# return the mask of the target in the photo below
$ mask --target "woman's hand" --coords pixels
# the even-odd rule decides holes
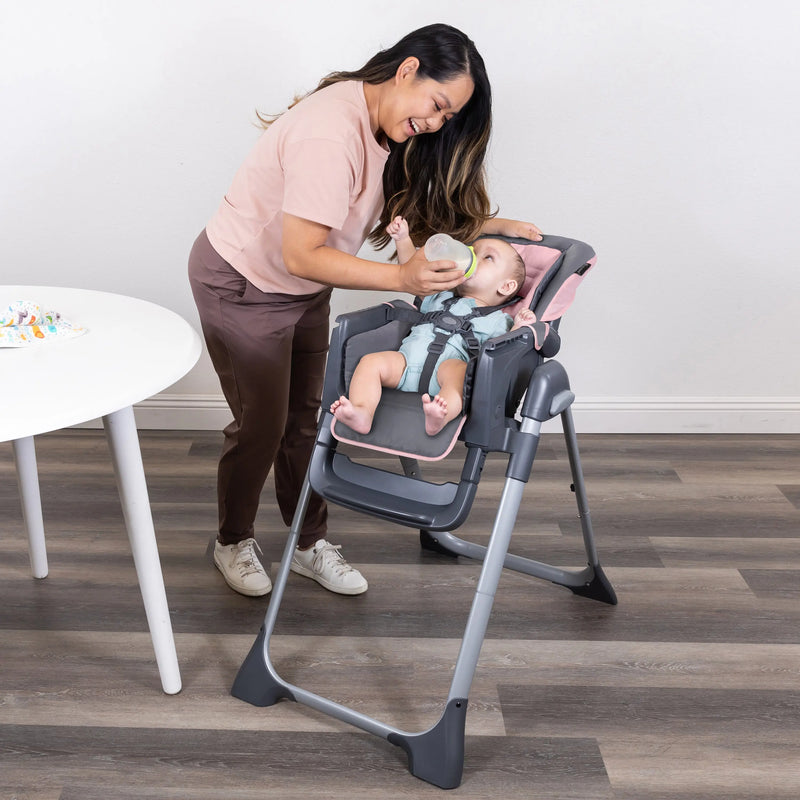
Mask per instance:
[[[399,266],[399,273],[401,286],[400,290],[418,296],[424,296],[447,290],[452,289],[464,281],[464,271],[453,262],[445,260],[439,261],[429,261],[425,258],[424,249],[420,248],[408,261]]]
[[[535,224],[528,222],[498,218],[493,218],[485,223],[481,231],[482,234],[492,235],[492,234],[505,236],[513,238],[525,238],[534,241],[540,241],[543,235],[541,230]]]

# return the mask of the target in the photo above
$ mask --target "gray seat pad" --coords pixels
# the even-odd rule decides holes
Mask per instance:
[[[357,433],[345,424],[335,419],[331,426],[332,434],[340,441],[398,456],[431,461],[442,459],[451,451],[457,440],[465,419],[463,413],[448,423],[438,434],[431,436],[426,434],[421,394],[384,388],[381,400],[376,410],[371,431],[367,434]]]

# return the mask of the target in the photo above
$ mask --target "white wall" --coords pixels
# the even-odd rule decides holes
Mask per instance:
[[[366,0],[273,4],[259,0],[140,0],[135,4],[98,0],[7,0],[0,12],[0,281],[79,286],[134,295],[165,305],[198,324],[185,275],[186,254],[255,138],[254,110],[277,111],[330,70],[358,68],[374,51],[424,23],[446,20],[471,34],[485,58],[495,93],[495,128],[489,167],[493,195],[503,215],[530,218],[546,231],[582,239],[594,245],[600,258],[561,327],[565,342],[561,355],[575,388],[577,428],[584,431],[800,431],[799,292],[796,222],[800,184],[798,76],[800,72],[800,6],[793,0],[530,0],[489,4],[482,0],[407,0],[381,7]],[[205,358],[184,380],[136,412],[141,425],[216,427],[228,420],[213,372]],[[336,293],[336,310],[359,307],[373,299],[361,293]]]

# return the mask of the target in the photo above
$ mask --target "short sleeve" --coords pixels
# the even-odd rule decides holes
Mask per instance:
[[[304,139],[287,146],[283,159],[284,185],[283,212],[319,223],[333,229],[340,230],[349,214],[355,187],[357,172],[353,155],[344,143],[325,139]]]
[[[424,297],[419,307],[420,312],[425,313],[431,310],[435,295],[429,295]]]
[[[444,301],[453,296],[452,291],[443,291],[432,295],[425,296],[422,300],[419,310],[424,313],[431,311],[443,309]]]
[[[492,337],[501,335],[511,329],[513,325],[513,320],[509,314],[499,309],[496,313],[497,317],[495,325],[495,331],[492,335]]]

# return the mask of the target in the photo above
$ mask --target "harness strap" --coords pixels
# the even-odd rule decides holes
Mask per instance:
[[[428,392],[436,364],[448,341],[455,335],[461,335],[467,348],[469,361],[477,357],[480,351],[480,343],[473,331],[472,318],[485,316],[514,302],[515,297],[500,305],[475,308],[468,314],[460,316],[450,313],[450,307],[461,298],[454,296],[444,301],[442,309],[423,314],[417,324],[433,323],[435,331],[435,336],[428,346],[427,356],[420,375],[419,391]]]
[[[420,376],[419,385],[419,390],[423,392],[428,392],[430,387],[430,382],[433,375],[433,372],[439,357],[443,351],[452,334],[444,331],[437,331],[434,340],[429,343],[427,354]]]

